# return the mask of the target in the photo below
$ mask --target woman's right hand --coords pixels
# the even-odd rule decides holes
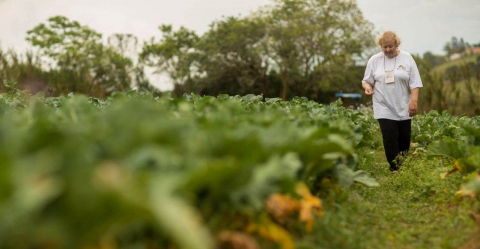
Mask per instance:
[[[369,88],[365,89],[365,94],[369,95],[373,95],[373,93],[374,93],[372,88]]]
[[[365,90],[365,94],[368,95],[373,95],[374,93],[373,89],[370,83],[363,83],[362,85]]]

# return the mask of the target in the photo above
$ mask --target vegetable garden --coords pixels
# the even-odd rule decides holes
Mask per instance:
[[[469,233],[456,244],[442,245],[449,248],[467,243],[477,232],[471,218],[479,217],[480,167],[480,117],[456,116],[434,111],[415,117],[412,127],[412,149],[400,176],[386,175],[387,168],[381,153],[381,139],[377,123],[369,112],[346,109],[338,101],[326,106],[299,96],[290,101],[253,95],[239,96],[220,95],[216,97],[193,95],[186,95],[182,98],[156,97],[135,92],[116,93],[103,100],[74,94],[52,98],[28,95],[13,89],[0,97],[0,248],[286,248],[327,248],[331,247],[358,248],[373,247],[353,240],[355,232],[341,226],[357,213],[366,212],[359,220],[368,228],[366,217],[378,211],[368,208],[367,201],[357,201],[369,197],[373,199],[377,190],[396,188],[399,192],[412,186],[387,181],[401,181],[412,173],[421,179],[421,174],[414,171],[426,166],[414,164],[430,162],[431,171],[440,170],[445,174],[433,176],[431,184],[424,184],[420,196],[408,196],[413,202],[430,203],[444,195],[447,204],[456,206],[458,221]],[[348,205],[351,200],[359,203],[354,212]],[[450,189],[443,193],[437,182]]]

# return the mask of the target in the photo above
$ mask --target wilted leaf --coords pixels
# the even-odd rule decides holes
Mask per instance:
[[[247,234],[241,232],[231,231],[222,231],[218,236],[219,248],[222,249],[260,249],[260,247],[256,241],[253,237]]]
[[[294,199],[289,195],[282,195],[277,193],[270,195],[265,204],[267,212],[273,215],[278,222],[283,223],[286,218],[295,212],[300,209],[300,205],[298,201]]]
[[[300,202],[300,220],[306,223],[306,231],[310,233],[313,229],[313,226],[315,222],[314,213],[319,217],[323,217],[323,208],[321,200],[317,197],[312,195],[306,184],[302,183],[298,183],[296,187],[296,191],[302,198]]]
[[[272,241],[276,243],[283,249],[294,249],[295,247],[294,241],[290,233],[280,226],[271,221],[268,217],[262,216],[259,224],[252,224],[249,229],[252,232],[257,232],[261,237]]]

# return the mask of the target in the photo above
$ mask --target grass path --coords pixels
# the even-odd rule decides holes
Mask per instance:
[[[451,163],[440,159],[427,159],[425,154],[420,153],[409,157],[398,174],[390,174],[382,151],[374,151],[369,155],[360,168],[372,174],[380,183],[381,187],[371,188],[357,184],[348,189],[331,190],[323,200],[326,212],[324,217],[319,221],[314,232],[297,243],[299,248],[462,248],[480,234],[475,223],[469,216],[472,209],[472,203],[455,195],[462,181],[460,174],[455,174],[443,179],[439,176],[451,169]]]

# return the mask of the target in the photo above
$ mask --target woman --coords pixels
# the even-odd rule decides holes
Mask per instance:
[[[368,62],[362,84],[366,95],[372,95],[373,103],[374,118],[378,120],[381,129],[385,154],[392,173],[398,173],[399,166],[398,155],[406,155],[410,147],[411,129],[411,118],[417,114],[417,105],[419,88],[423,86],[417,66],[412,56],[408,53],[399,49],[401,42],[398,36],[393,31],[386,31],[377,39],[377,44],[383,50],[370,58]]]

